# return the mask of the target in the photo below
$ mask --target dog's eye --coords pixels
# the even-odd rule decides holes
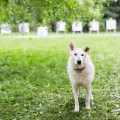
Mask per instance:
[[[77,56],[77,53],[73,54],[76,56]]]
[[[84,54],[81,54],[81,56],[84,56]]]

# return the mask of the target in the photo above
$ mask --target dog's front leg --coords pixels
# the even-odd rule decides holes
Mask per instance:
[[[92,89],[91,87],[91,92],[90,99],[93,100],[94,98],[92,94]]]
[[[74,110],[75,112],[79,112],[79,103],[78,99],[79,95],[79,86],[78,85],[74,85],[72,86],[74,97],[75,106]]]
[[[92,94],[91,91],[91,85],[90,85],[86,87],[86,109],[90,109],[90,99]]]

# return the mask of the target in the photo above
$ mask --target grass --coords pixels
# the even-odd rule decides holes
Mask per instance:
[[[120,118],[120,55],[120,36],[88,36],[82,36],[78,37],[72,36],[71,37],[39,38],[34,39],[30,38],[17,39],[3,38],[0,39],[0,120],[119,120]],[[86,45],[90,46],[91,48],[90,54],[96,68],[96,75],[93,84],[93,91],[94,99],[91,103],[91,110],[85,110],[85,93],[84,88],[81,92],[80,107],[80,113],[74,113],[74,102],[70,82],[66,70],[67,61],[69,56],[69,49],[68,45],[72,38],[79,47]]]

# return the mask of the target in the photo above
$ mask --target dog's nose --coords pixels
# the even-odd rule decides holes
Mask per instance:
[[[79,66],[81,64],[81,60],[78,60],[77,63]]]

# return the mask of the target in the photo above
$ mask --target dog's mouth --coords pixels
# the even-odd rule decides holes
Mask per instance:
[[[74,68],[75,71],[79,73],[81,73],[85,68],[85,66],[81,68]]]

